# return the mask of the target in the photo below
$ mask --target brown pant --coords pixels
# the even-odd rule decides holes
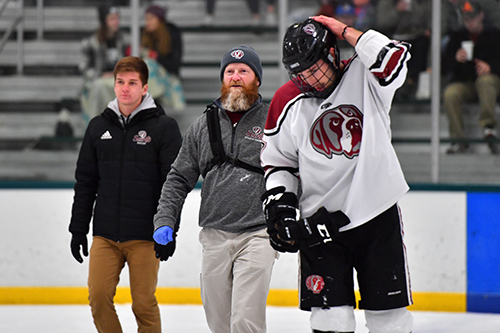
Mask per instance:
[[[122,329],[113,302],[120,275],[126,261],[128,265],[130,278],[130,287],[132,299],[132,307],[138,326],[138,333],[161,333],[160,313],[155,294],[158,279],[159,261],[155,256],[154,242],[137,240],[118,243],[95,235],[90,251],[88,284],[89,288],[89,300],[95,325],[99,333],[121,333]]]
[[[448,85],[445,90],[443,96],[444,106],[448,117],[450,137],[452,139],[460,139],[465,137],[464,128],[464,121],[462,113],[462,105],[466,102],[473,101],[477,96],[481,109],[479,120],[479,124],[482,128],[488,126],[492,128],[496,127],[497,123],[495,119],[495,109],[497,97],[500,93],[500,77],[494,74],[489,74],[478,77],[475,82],[454,82]]]

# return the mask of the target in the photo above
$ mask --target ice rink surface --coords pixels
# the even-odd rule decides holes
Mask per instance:
[[[96,332],[92,320],[89,306],[83,305],[69,305],[29,306],[25,305],[13,306],[0,306],[0,333],[7,333],[85,333]],[[427,312],[413,311],[415,323],[413,333],[500,333],[500,314],[459,313]],[[161,305],[163,332],[188,333],[209,333],[206,323],[202,307],[194,305]],[[269,306],[267,312],[269,333],[310,333],[308,313],[293,307],[277,307]],[[129,304],[121,305],[116,306],[123,328],[124,333],[130,333],[137,332],[137,327]],[[362,311],[356,311],[357,328],[356,333],[368,333],[364,325],[364,316]]]

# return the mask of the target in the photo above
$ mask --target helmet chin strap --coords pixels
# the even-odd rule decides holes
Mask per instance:
[[[330,55],[329,53],[328,57],[327,57],[330,62],[335,63],[334,60],[334,58],[331,53]]]

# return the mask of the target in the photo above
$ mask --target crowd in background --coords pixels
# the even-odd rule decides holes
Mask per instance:
[[[460,141],[466,136],[463,132],[464,122],[461,112],[463,102],[478,101],[481,105],[480,123],[492,154],[496,154],[496,124],[494,111],[499,90],[500,70],[490,64],[485,72],[483,65],[480,70],[469,69],[469,75],[457,74],[455,53],[462,48],[457,46],[457,39],[475,41],[479,32],[470,31],[467,25],[469,10],[481,12],[481,30],[492,36],[500,35],[500,3],[496,0],[443,0],[441,20],[442,46],[442,81],[444,104],[449,121],[450,138],[454,141],[447,153],[463,153],[468,151],[468,145]],[[428,99],[430,95],[429,80],[431,71],[430,44],[432,25],[432,0],[318,0],[314,11],[305,9],[306,1],[298,3],[304,6],[303,10],[291,10],[289,21],[298,21],[315,14],[330,16],[363,32],[372,29],[379,31],[393,39],[407,41],[412,45],[407,78],[404,85],[397,91],[394,100],[401,102]],[[155,5],[150,1],[142,1],[141,6],[145,8],[141,39],[140,55],[146,62],[150,71],[149,91],[155,100],[167,110],[176,112],[184,110],[186,104],[180,74],[183,46],[181,30],[167,18],[167,8]],[[110,73],[115,63],[122,57],[130,54],[130,38],[119,30],[120,19],[119,6],[125,5],[121,0],[114,5],[103,5],[98,8],[98,16],[101,25],[93,35],[82,42],[82,50],[86,60],[80,66],[85,82],[81,94],[81,105],[85,121],[102,112],[113,95],[113,79]],[[246,1],[253,25],[276,25],[276,0],[266,0],[265,19],[260,18],[260,1]],[[484,83],[484,74],[488,74],[487,98],[477,93],[486,89],[474,87],[466,100],[463,91],[457,91],[456,81],[474,82],[480,75]],[[467,67],[473,67],[479,60],[488,62],[485,58],[498,59],[496,48],[477,50],[483,42],[476,45],[474,58],[468,60]],[[214,24],[215,0],[206,0],[205,18],[199,25]],[[455,86],[455,98],[454,102],[449,86]],[[339,41],[339,47],[350,47],[343,41]],[[494,37],[489,37],[490,45],[496,45]],[[350,57],[349,52],[343,52],[343,58]]]
[[[321,0],[320,14],[335,17],[341,21],[362,31],[374,29],[383,33],[396,40],[404,40],[412,44],[412,58],[409,64],[409,72],[407,81],[404,87],[397,92],[396,99],[403,100],[414,100],[416,91],[418,87],[419,74],[426,71],[430,71],[430,42],[432,23],[432,0]],[[443,0],[442,5],[441,29],[442,35],[442,51],[445,52],[447,43],[454,32],[465,29],[463,17],[463,10],[466,0]],[[500,28],[500,4],[495,0],[475,0],[482,8],[485,14],[484,22],[486,30]],[[448,73],[443,73],[445,80]]]
[[[451,145],[447,150],[448,154],[457,154],[471,152],[464,129],[466,121],[462,110],[464,103],[478,102],[480,107],[479,122],[483,136],[492,154],[498,154],[495,112],[496,104],[500,90],[500,51],[498,39],[500,35],[500,5],[497,0],[443,0],[442,4],[441,25],[441,72],[443,92],[442,96],[444,109],[448,119]],[[396,92],[395,101],[412,101],[423,98],[418,93],[421,77],[428,78],[431,71],[430,56],[430,44],[432,25],[432,0],[322,0],[319,14],[335,17],[339,20],[361,31],[375,29],[394,39],[408,42],[412,45],[407,78],[404,85]],[[465,45],[469,45],[471,53],[467,58],[465,54]],[[427,99],[431,93],[428,87]]]
[[[100,25],[95,33],[82,41],[83,62],[79,65],[84,78],[84,85],[81,92],[80,99],[83,116],[86,122],[102,112],[114,97],[114,79],[112,74],[115,64],[122,58],[131,54],[130,37],[120,30],[120,12],[119,7],[109,4],[105,4],[98,7],[98,14]],[[168,110],[179,111],[183,110],[186,104],[180,76],[183,48],[181,31],[177,26],[167,20],[167,8],[157,5],[148,5],[144,13],[144,26],[141,33],[140,47],[140,57],[148,64],[149,76],[149,92],[156,102]]]

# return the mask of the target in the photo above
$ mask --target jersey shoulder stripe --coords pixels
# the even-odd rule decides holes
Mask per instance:
[[[272,99],[270,105],[264,133],[268,136],[274,135],[278,133],[281,125],[285,119],[286,115],[290,108],[294,103],[302,98],[307,98],[295,85],[292,81],[288,81],[277,90]]]
[[[377,61],[370,67],[370,71],[379,79],[379,83],[383,86],[386,86],[392,83],[398,76],[404,66],[404,63],[409,54],[410,45],[405,42],[392,41],[392,42],[383,48],[377,56]]]

